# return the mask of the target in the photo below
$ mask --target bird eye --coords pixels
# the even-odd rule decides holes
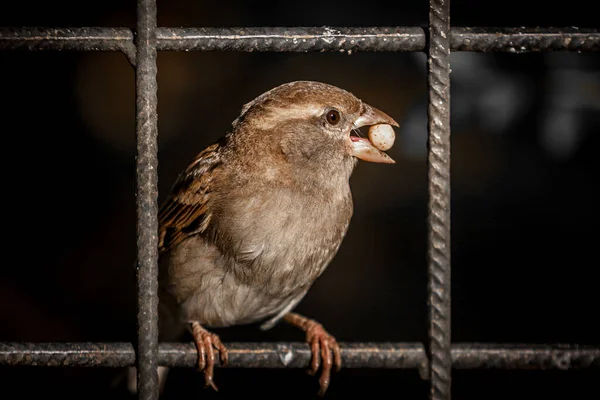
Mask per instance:
[[[340,115],[338,111],[336,110],[331,110],[327,112],[326,117],[328,123],[332,125],[336,125],[340,120]]]

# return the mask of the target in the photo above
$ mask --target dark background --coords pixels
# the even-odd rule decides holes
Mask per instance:
[[[600,57],[596,54],[558,53],[512,55],[502,54],[452,53],[452,341],[466,342],[599,344],[598,309],[598,271],[597,154],[600,143]],[[1,52],[0,57],[0,130],[3,139],[0,175],[3,196],[4,260],[0,282],[0,341],[130,341],[135,339],[135,210],[134,183],[135,125],[134,72],[121,53]],[[394,166],[360,163],[351,181],[355,200],[355,216],[337,257],[296,310],[318,320],[341,341],[427,341],[426,276],[426,216],[427,194],[426,147],[426,72],[424,53],[311,53],[307,54],[162,52],[158,54],[160,182],[161,200],[180,171],[199,150],[222,135],[247,101],[278,84],[306,78],[338,85],[393,116],[401,125],[391,156],[398,162]],[[428,9],[427,1],[297,2],[186,1],[158,1],[158,26],[426,26]],[[600,377],[597,369],[580,371],[454,371],[453,398],[589,398]],[[317,381],[300,370],[216,370],[219,395],[203,390],[203,377],[192,369],[176,369],[170,374],[164,398],[200,397],[315,397]],[[452,1],[452,26],[559,26],[598,27],[591,1],[576,0],[548,8],[547,1]],[[110,388],[117,371],[112,369],[0,368],[1,398],[126,398],[122,392]],[[105,1],[1,2],[0,26],[135,26],[135,2]],[[428,386],[414,370],[346,370],[334,375],[327,398],[390,396],[427,399]],[[265,334],[253,326],[218,330],[224,341],[302,341],[303,333],[281,324]]]

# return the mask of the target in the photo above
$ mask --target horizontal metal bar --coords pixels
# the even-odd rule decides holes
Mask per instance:
[[[425,48],[426,42],[424,29],[416,27],[390,27],[346,28],[314,27],[271,27],[267,28],[253,27],[251,28],[158,28],[157,33],[160,50],[175,50],[273,52],[354,51],[420,51]]]
[[[302,27],[288,28],[277,27],[273,28],[159,28],[157,32],[159,50],[250,51],[307,52],[312,51],[423,51],[426,47],[426,34],[424,28],[412,27],[346,28],[320,28]],[[450,49],[456,51],[496,51],[519,52],[552,51],[600,51],[600,31],[587,29],[567,28],[562,29],[544,28],[452,28],[450,35]]]
[[[361,51],[424,51],[426,47],[426,31],[419,27],[377,27],[355,28],[303,27],[276,27],[254,28],[157,28],[157,49],[173,51],[230,51],[293,52],[338,51],[352,52]],[[479,28],[457,27],[450,30],[450,47],[452,51],[495,52],[523,53],[528,52],[557,51],[600,52],[600,29],[559,28]],[[133,64],[135,60],[135,47],[133,43],[133,34],[128,28],[106,28],[86,27],[82,28],[0,28],[0,50],[67,50],[90,51],[123,51]]]
[[[523,344],[511,345],[472,343],[463,343],[452,346],[453,368],[462,369],[551,369],[600,368],[600,346],[556,345],[533,345]],[[133,345],[129,343],[7,343],[0,343],[0,365],[25,366],[122,367],[135,365],[135,354]],[[427,361],[423,345],[419,343],[340,343],[344,368],[386,368],[395,369],[426,368]],[[311,355],[308,345],[304,343],[229,343],[229,367],[238,368],[304,368],[309,365]],[[159,348],[159,364],[174,367],[194,367],[197,362],[197,352],[193,343],[160,343]]]
[[[531,345],[527,344],[493,345],[474,343],[453,346],[452,352],[453,368],[462,369],[555,369],[563,370],[595,367],[600,368],[600,346],[583,346],[563,344],[551,345]]]
[[[131,63],[135,65],[136,49],[133,41],[134,35],[130,29],[124,28],[85,27],[75,28],[50,28],[25,27],[21,28],[0,28],[0,50],[26,50],[30,51],[45,50],[72,51],[122,51]]]
[[[92,366],[123,367],[135,364],[135,355],[133,347],[130,343],[0,343],[0,364],[12,365],[61,366]],[[226,345],[229,350],[229,367],[256,368],[308,367],[311,355],[309,347],[304,343],[230,343]],[[417,368],[425,359],[423,347],[419,344],[399,344],[350,343],[341,345],[344,367],[395,368]],[[193,343],[162,343],[159,347],[159,364],[168,366],[193,367],[197,362],[197,351]]]
[[[586,29],[573,27],[569,28],[497,28],[461,27],[463,28],[451,28],[450,45],[452,51],[493,52],[506,52],[515,53],[561,51],[594,52],[600,51],[600,31],[596,29]]]

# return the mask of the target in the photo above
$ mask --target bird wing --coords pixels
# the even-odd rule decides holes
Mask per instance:
[[[199,154],[195,158],[186,169],[177,179],[169,195],[159,210],[159,254],[166,252],[187,237],[205,231],[210,222],[211,216],[207,209],[207,204],[211,195],[211,188],[214,177],[213,171],[221,165],[221,154],[222,144],[218,142],[208,147]]]

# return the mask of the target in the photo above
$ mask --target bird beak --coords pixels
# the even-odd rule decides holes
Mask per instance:
[[[369,139],[355,136],[350,136],[352,150],[351,154],[359,159],[370,162],[392,164],[396,162],[385,153],[375,148]],[[354,128],[359,128],[363,126],[368,126],[382,124],[387,124],[393,126],[399,127],[399,124],[387,114],[373,107],[363,103],[364,110],[358,118],[354,122]]]

